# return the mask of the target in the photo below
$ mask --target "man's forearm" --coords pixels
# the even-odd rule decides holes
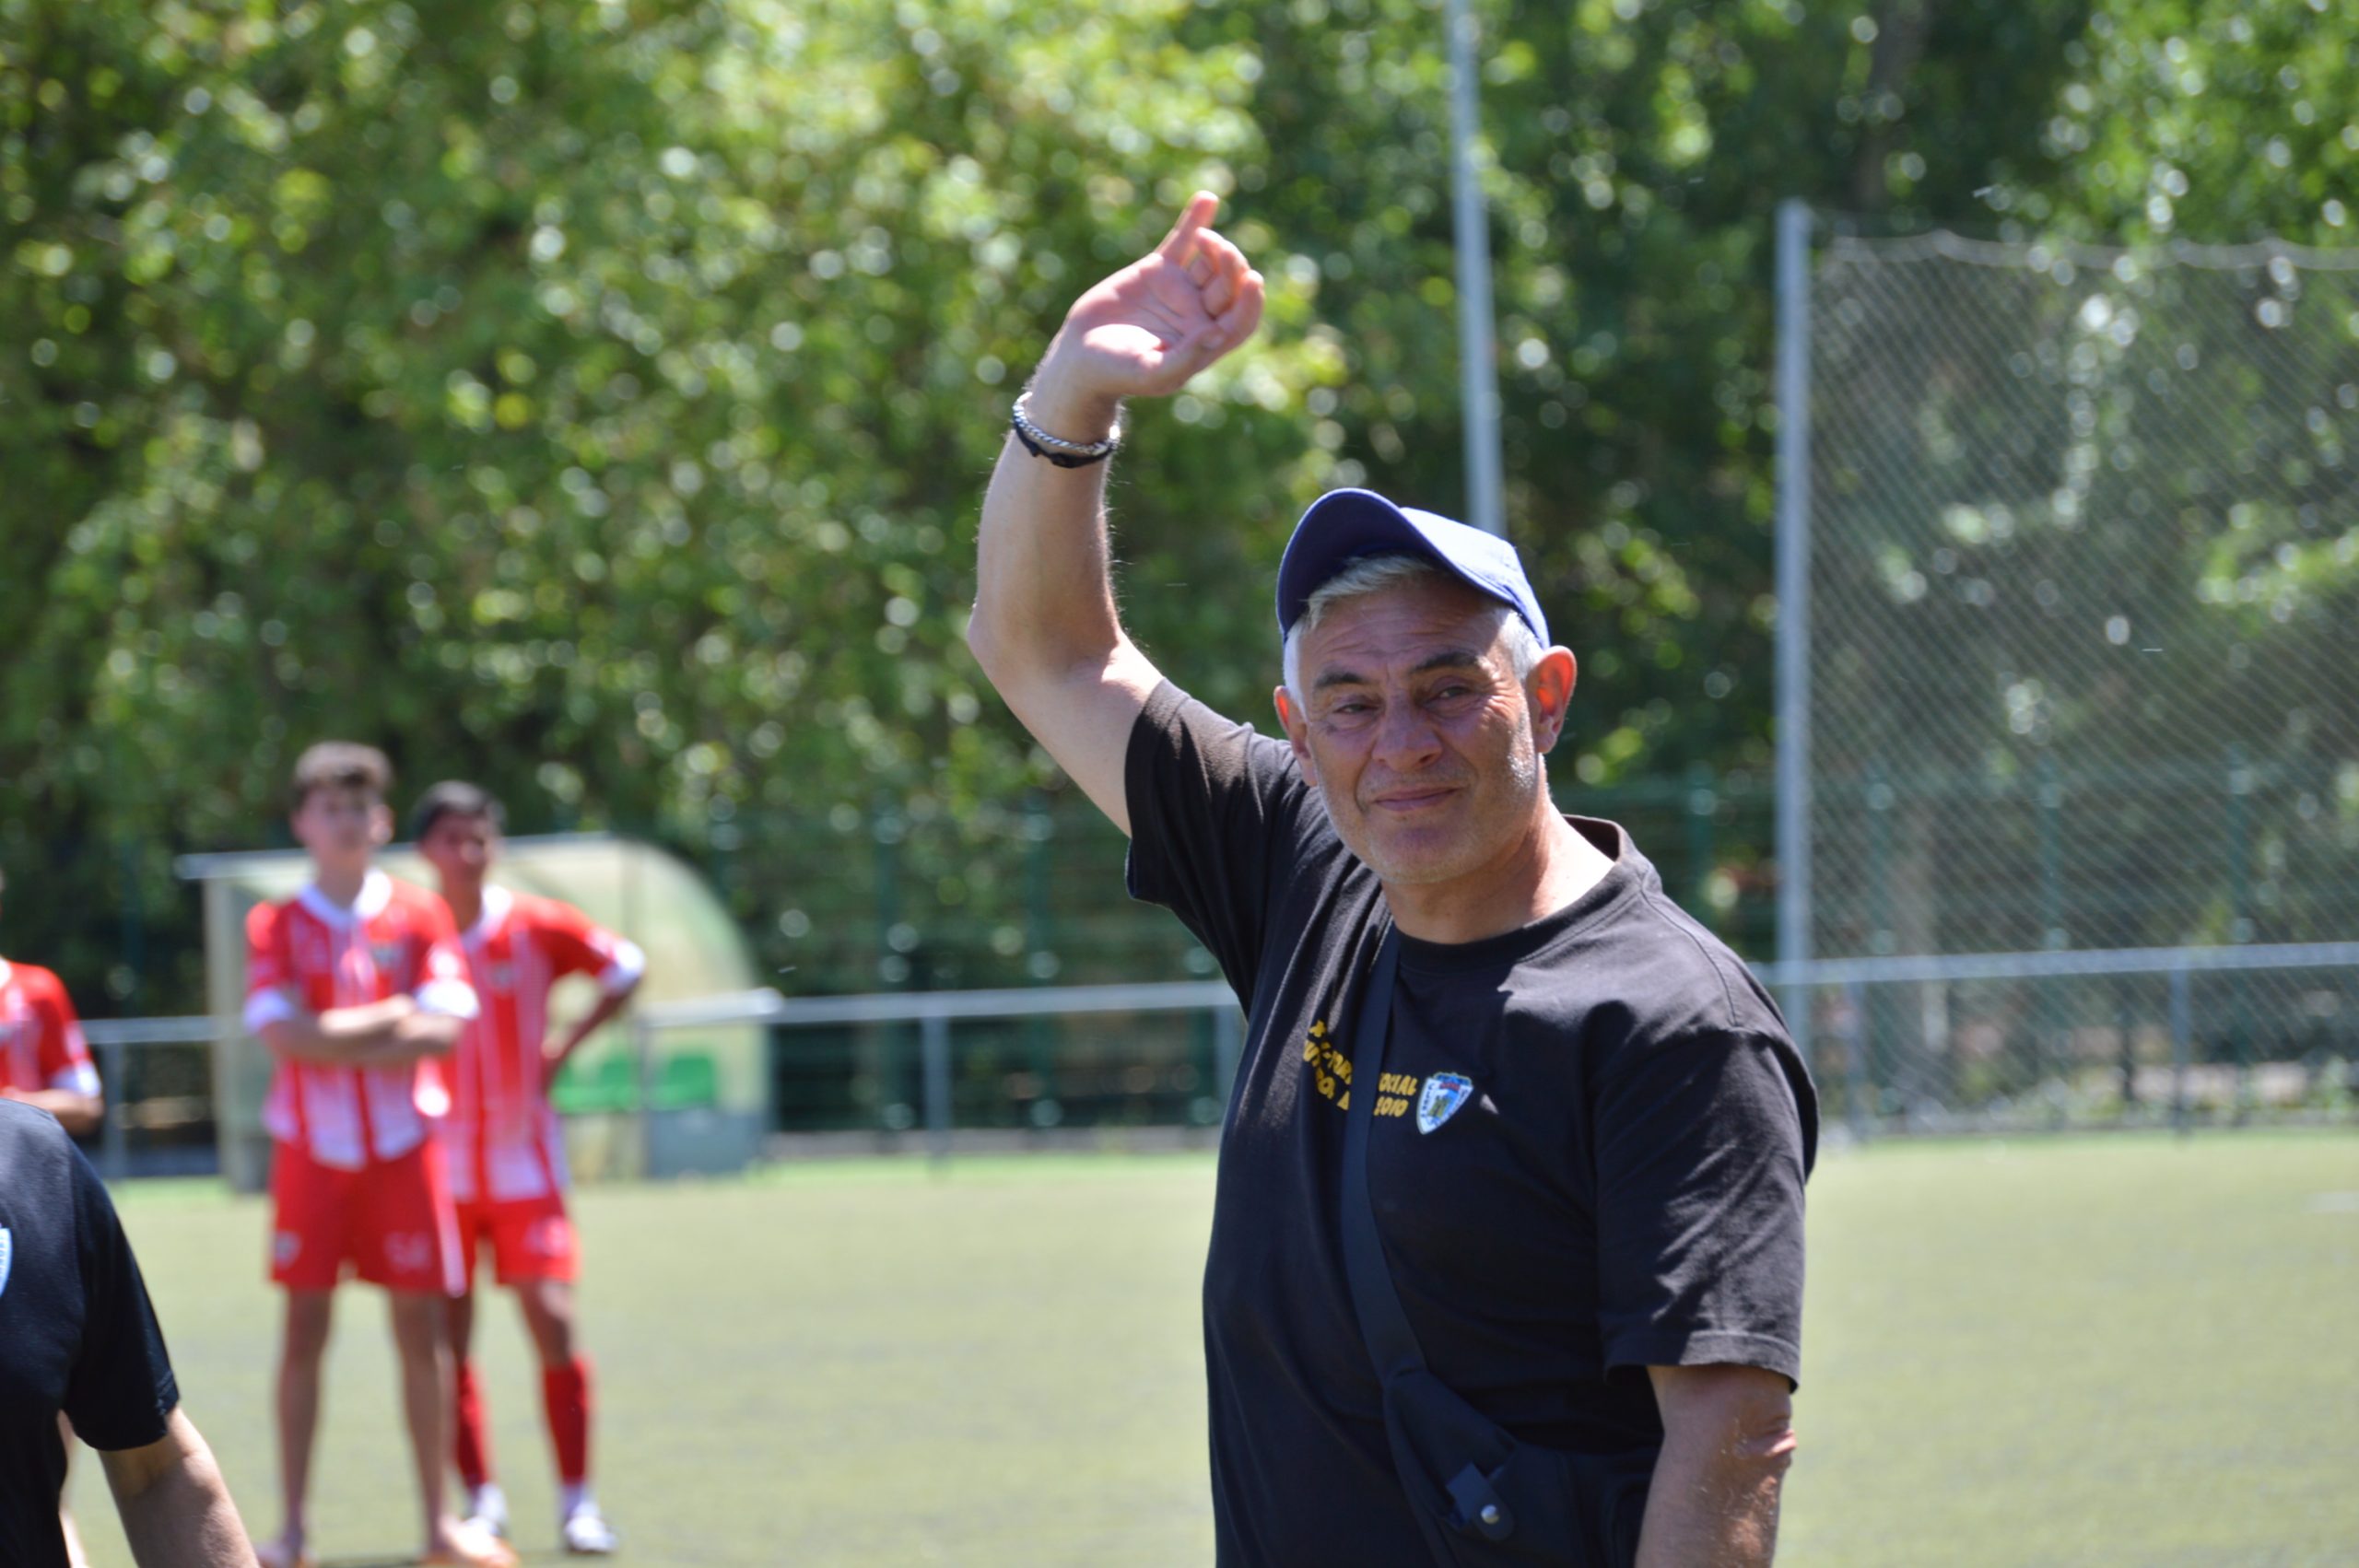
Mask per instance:
[[[1782,1480],[1796,1449],[1789,1387],[1780,1375],[1746,1366],[1707,1365],[1688,1367],[1649,1367],[1666,1433],[1651,1481],[1637,1557],[1637,1568],[1766,1568],[1773,1560]]]
[[[1109,556],[1104,509],[1107,462],[1069,469],[1034,456],[1009,434],[987,490],[979,532],[977,599],[968,637],[980,662],[1003,690],[1035,671],[1060,671],[1109,656],[1123,640],[1109,579]],[[1100,439],[1113,428],[1120,405],[1109,399],[1074,394],[1063,387],[1052,365],[1046,365],[1027,397],[1030,418],[1049,432],[1079,443]]]
[[[1774,1557],[1783,1466],[1767,1468],[1755,1464],[1731,1464],[1717,1451],[1675,1450],[1668,1443],[1653,1474],[1637,1561],[1638,1568],[1767,1568]]]
[[[53,1088],[38,1090],[6,1090],[0,1094],[50,1113],[70,1134],[79,1137],[96,1129],[102,1118],[104,1105],[102,1097],[76,1090]]]
[[[179,1410],[173,1411],[166,1437],[149,1448],[101,1455],[134,1560],[142,1568],[254,1568],[255,1558],[217,1464],[203,1437]]]

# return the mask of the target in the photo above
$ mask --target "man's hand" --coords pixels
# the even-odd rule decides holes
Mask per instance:
[[[1106,463],[1067,468],[1039,460],[1012,437],[1005,441],[982,508],[978,544],[978,598],[968,626],[968,647],[1015,714],[1117,826],[1129,831],[1122,762],[1135,720],[1162,678],[1121,628],[1109,579],[1110,553],[1103,510]],[[1123,397],[1167,395],[1250,335],[1262,315],[1263,284],[1236,246],[1206,227],[1219,205],[1215,196],[1199,193],[1156,251],[1092,287],[1074,304],[1025,396],[1026,413],[1043,431],[1071,442],[1091,443],[1110,434]]]
[[[1157,249],[1094,286],[1072,306],[1035,379],[1027,405],[1030,415],[1049,432],[1077,441],[1097,440],[1111,430],[1120,399],[1168,395],[1250,335],[1260,322],[1264,302],[1263,281],[1231,241],[1207,227],[1220,205],[1216,195],[1198,192]]]

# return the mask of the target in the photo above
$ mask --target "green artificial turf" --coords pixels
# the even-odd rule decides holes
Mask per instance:
[[[599,1489],[638,1565],[954,1563],[986,1568],[1208,1563],[1210,1541],[1196,1294],[1212,1180],[1205,1157],[1112,1156],[961,1161],[938,1176],[914,1162],[791,1167],[744,1182],[590,1189],[577,1203],[589,1258],[582,1318],[599,1370]],[[1801,1457],[1789,1485],[1781,1562],[1792,1564],[2277,1564],[2351,1562],[2359,1550],[2359,1142],[2347,1132],[1882,1145],[1827,1157],[1815,1179]],[[168,1328],[190,1411],[213,1442],[250,1524],[277,1525],[267,1398],[277,1304],[262,1281],[263,1205],[173,1188],[130,1188],[123,1206]],[[342,1294],[316,1487],[317,1544],[333,1562],[397,1562],[417,1530],[380,1299],[355,1288]],[[557,1561],[537,1384],[513,1310],[489,1301],[481,1331],[497,1451],[528,1560]],[[98,1568],[128,1562],[87,1456],[76,1485]]]

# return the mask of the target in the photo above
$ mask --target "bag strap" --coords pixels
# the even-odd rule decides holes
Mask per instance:
[[[1380,1384],[1399,1371],[1421,1369],[1426,1365],[1419,1344],[1401,1307],[1393,1278],[1384,1254],[1368,1190],[1367,1151],[1389,1029],[1400,939],[1396,929],[1388,926],[1375,959],[1355,1025],[1346,1128],[1344,1146],[1340,1213],[1343,1260],[1356,1316]]]
[[[1340,1204],[1342,1254],[1355,1311],[1380,1387],[1402,1374],[1426,1370],[1423,1351],[1402,1308],[1378,1227],[1367,1180],[1367,1151],[1390,1024],[1399,948],[1398,930],[1389,926],[1378,952],[1355,1025]],[[1506,1539],[1515,1529],[1515,1518],[1479,1466],[1470,1462],[1443,1484],[1454,1511],[1453,1525],[1495,1541]],[[1447,1566],[1456,1559],[1421,1509],[1417,1523],[1436,1561]],[[1403,1462],[1396,1449],[1396,1469]]]

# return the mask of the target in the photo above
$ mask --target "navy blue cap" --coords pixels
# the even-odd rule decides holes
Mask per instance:
[[[1429,559],[1473,589],[1504,603],[1527,624],[1543,648],[1551,646],[1546,622],[1516,550],[1506,540],[1432,512],[1399,506],[1370,490],[1352,488],[1332,491],[1315,501],[1299,521],[1284,555],[1277,579],[1277,616],[1282,638],[1293,629],[1313,594],[1356,559],[1373,555],[1407,554]]]

